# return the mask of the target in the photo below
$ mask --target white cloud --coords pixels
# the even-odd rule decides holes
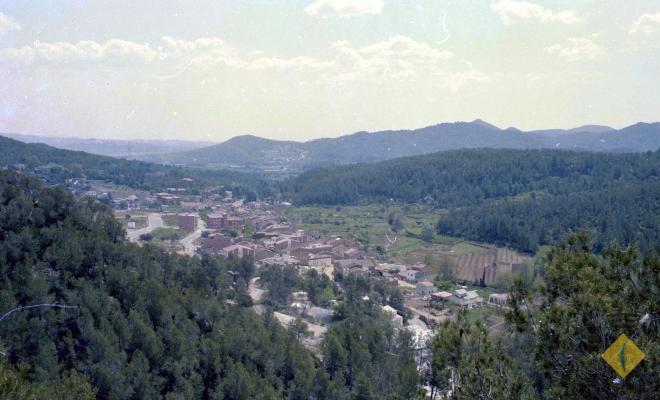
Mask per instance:
[[[418,63],[434,63],[450,59],[454,56],[450,51],[436,49],[425,43],[418,42],[408,36],[397,35],[387,40],[369,45],[360,49],[360,53],[366,56],[371,57],[385,58],[391,60],[406,60]]]
[[[229,67],[250,70],[286,69],[291,68],[304,68],[319,69],[328,67],[330,63],[304,56],[290,57],[282,57],[265,53],[260,51],[244,52],[233,48],[217,37],[204,37],[189,41],[170,37],[162,37],[165,46],[159,47],[162,59],[176,58],[187,60],[195,65],[208,67],[221,65]]]
[[[319,0],[307,6],[304,10],[308,15],[322,18],[333,17],[340,17],[344,18],[368,14],[381,14],[383,7],[383,0]]]
[[[567,24],[571,24],[579,22],[583,20],[575,11],[569,10],[556,12],[545,8],[537,4],[531,2],[523,1],[502,0],[491,5],[491,9],[497,13],[502,23],[506,25],[510,25],[519,22],[527,21],[536,22],[555,22]]]
[[[332,45],[335,55],[331,58],[318,58],[301,55],[292,57],[284,57],[257,51],[247,52],[232,48],[219,38],[203,38],[189,41],[167,37],[162,38],[165,45],[161,48],[162,54],[161,58],[178,58],[191,61],[194,65],[210,67],[219,65],[253,71],[292,69],[322,70],[329,76],[339,79],[386,79],[412,77],[419,74],[445,65],[447,60],[454,58],[452,52],[435,48],[407,37],[398,35],[386,40],[355,49],[347,41],[337,42]]]
[[[36,42],[31,46],[26,46],[19,48],[6,48],[0,50],[0,60],[21,63],[43,62],[60,64],[82,62],[125,62],[129,63],[136,62],[149,62],[156,58],[158,52],[147,45],[118,39],[112,39],[102,43],[93,41],[65,42]]]
[[[300,69],[304,68],[311,69],[324,69],[333,66],[332,62],[319,60],[309,57],[301,56],[289,58],[284,58],[269,56],[265,56],[261,57],[258,57],[249,61],[247,68],[251,70],[280,69],[286,69],[295,68]]]
[[[331,79],[339,81],[353,81],[374,82],[380,84],[396,81],[422,81],[455,91],[470,83],[489,81],[488,76],[472,68],[466,69],[464,60],[455,60],[455,56],[452,52],[435,48],[425,43],[418,42],[409,37],[398,35],[389,39],[358,48],[353,47],[349,42],[344,41],[336,42],[332,46],[336,53],[335,59],[336,73]]]
[[[427,44],[418,42],[406,36],[397,35],[387,40],[359,48],[354,48],[347,41],[335,42],[332,46],[336,53],[335,61],[341,72],[339,76],[343,79],[395,79],[412,78],[423,72],[431,71],[444,66],[446,61],[453,57],[453,53],[445,50],[440,50],[432,47]]]
[[[16,31],[21,30],[21,25],[11,17],[1,12],[0,13],[0,34],[12,31]]]
[[[118,39],[112,39],[102,43],[91,41],[67,42],[36,42],[30,46],[0,49],[0,61],[18,64],[43,63],[58,64],[70,64],[84,62],[98,62],[134,64],[147,64],[157,62],[161,65],[174,64],[186,64],[209,67],[221,65],[229,67],[250,70],[283,69],[288,68],[310,68],[317,69],[329,67],[333,63],[302,56],[286,58],[259,52],[242,52],[227,45],[222,39],[215,37],[203,37],[192,40],[186,40],[164,36],[161,45],[156,47]]]
[[[633,23],[631,28],[629,31],[629,35],[646,36],[651,35],[655,33],[660,33],[660,12],[654,14],[647,13],[642,15]]]
[[[457,59],[451,51],[437,48],[406,36],[397,35],[388,39],[357,48],[345,41],[336,42],[331,45],[332,54],[328,57],[314,57],[303,55],[287,57],[260,51],[245,51],[234,48],[218,37],[205,37],[189,40],[165,36],[159,45],[150,45],[114,39],[102,43],[91,41],[39,43],[24,47],[0,49],[0,61],[16,63],[20,65],[35,64],[48,64],[57,65],[94,62],[121,65],[149,65],[151,74],[159,78],[179,76],[191,67],[209,69],[222,67],[245,71],[272,72],[287,70],[302,70],[316,74],[318,81],[337,82],[351,81],[384,84],[393,81],[414,81],[423,82],[456,91],[470,83],[488,81],[488,76],[476,70],[465,60]]]
[[[590,37],[572,37],[568,39],[568,43],[562,44],[555,44],[545,48],[545,51],[567,61],[585,61],[597,59],[605,54],[605,50]]]
[[[32,62],[35,56],[35,50],[30,46],[24,46],[19,48],[10,48],[0,49],[0,62],[6,62],[18,64],[28,64]]]
[[[225,42],[221,38],[215,37],[203,37],[192,40],[187,40],[179,39],[167,36],[163,36],[162,40],[167,47],[167,53],[172,56],[179,56],[195,52],[227,53],[229,49]]]
[[[488,77],[479,71],[467,67],[463,61],[457,60],[451,51],[436,48],[426,43],[420,42],[406,36],[398,35],[385,40],[360,47],[354,47],[349,42],[341,41],[333,43],[331,47],[335,56],[328,58],[321,58],[302,55],[291,57],[284,57],[257,51],[247,52],[233,48],[217,38],[205,38],[189,41],[166,37],[162,49],[165,58],[178,57],[182,60],[191,61],[193,65],[204,67],[224,66],[249,71],[305,70],[319,72],[318,79],[336,82],[355,81],[383,84],[393,80],[428,81],[435,82],[441,87],[455,91],[470,83],[487,81]]]

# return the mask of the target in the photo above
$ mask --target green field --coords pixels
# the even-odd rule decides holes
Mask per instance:
[[[94,180],[89,181],[91,188],[99,193],[110,192],[113,196],[118,198],[122,198],[126,197],[130,195],[135,195],[141,198],[146,197],[150,195],[148,191],[130,188],[126,186],[102,181]]]
[[[181,239],[185,236],[185,233],[178,229],[166,227],[167,228],[158,228],[154,230],[151,234],[153,237],[153,241],[169,242],[173,241],[177,241]]]
[[[454,265],[458,257],[465,254],[492,251],[484,246],[454,237],[438,235],[434,233],[431,241],[421,239],[422,230],[426,226],[435,227],[435,222],[443,215],[442,211],[425,209],[418,205],[371,205],[367,206],[333,207],[305,207],[289,209],[286,215],[289,221],[311,231],[317,231],[324,235],[337,235],[358,241],[366,246],[368,255],[384,262],[402,263],[407,264],[422,263],[431,266],[436,274],[441,275],[442,265]],[[387,219],[393,210],[400,210],[403,216],[403,226],[398,232],[394,232]],[[495,289],[475,287],[485,300]],[[498,285],[503,289],[506,283],[500,281]]]
[[[370,205],[365,206],[331,207],[310,207],[290,208],[287,213],[288,220],[306,229],[319,232],[325,235],[337,235],[358,241],[367,247],[369,254],[387,261],[409,263],[422,262],[430,255],[434,257],[444,255],[453,258],[465,253],[486,251],[482,248],[457,238],[434,234],[431,243],[420,239],[424,226],[433,228],[443,212],[436,210],[428,210],[419,205]],[[397,232],[393,231],[388,221],[390,213],[399,209],[403,215],[404,227]]]

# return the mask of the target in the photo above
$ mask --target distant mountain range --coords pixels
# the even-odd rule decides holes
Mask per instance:
[[[0,133],[0,135],[27,143],[43,143],[57,148],[69,150],[80,151],[101,155],[116,157],[136,159],[151,154],[169,153],[192,150],[208,146],[213,144],[213,142],[200,142],[176,140],[129,140],[107,139],[95,139],[68,137],[57,137],[38,135],[32,135],[5,133]]]
[[[640,123],[618,130],[605,126],[591,125],[565,130],[558,129],[531,131],[526,132],[513,128],[501,129],[480,119],[470,122],[444,123],[414,130],[406,130],[371,132],[360,132],[336,138],[324,138],[303,142],[271,140],[249,135],[239,136],[222,143],[196,149],[167,154],[147,155],[139,158],[147,161],[210,168],[223,168],[293,173],[319,166],[373,162],[463,148],[493,148],[532,149],[551,148],[567,150],[584,150],[610,152],[629,152],[652,151],[660,148],[660,123]]]
[[[314,167],[373,162],[456,149],[481,148],[535,149],[550,148],[569,150],[584,150],[608,152],[631,152],[652,151],[660,148],[660,123],[638,123],[619,130],[602,125],[587,125],[571,129],[556,129],[525,131],[514,128],[501,129],[494,125],[478,119],[470,122],[443,123],[414,130],[393,130],[374,132],[360,132],[335,138],[322,138],[305,142],[272,140],[250,135],[238,136],[219,144],[207,142],[146,140],[119,140],[64,138],[10,134],[3,135],[25,142],[38,142],[65,149],[166,164],[171,164],[212,169],[228,169],[252,172],[263,172],[286,175],[296,174]]]

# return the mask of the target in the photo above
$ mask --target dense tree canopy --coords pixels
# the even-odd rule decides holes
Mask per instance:
[[[288,331],[267,311],[262,318],[251,311],[246,289],[255,268],[250,260],[187,257],[169,254],[149,245],[142,247],[124,242],[124,231],[106,206],[90,201],[79,201],[61,189],[46,189],[38,180],[7,171],[0,171],[0,314],[22,306],[42,304],[65,305],[69,308],[37,307],[17,311],[0,321],[0,342],[3,354],[0,364],[0,393],[10,392],[28,398],[56,398],[66,390],[80,398],[119,399],[282,399],[317,399],[410,398],[419,381],[407,335],[396,333],[376,302],[363,309],[348,302],[336,327],[332,327],[320,351],[325,354],[322,362],[296,340],[306,331],[290,326]],[[336,286],[325,277],[310,272],[297,282],[319,305],[338,292]],[[358,301],[362,286],[374,297],[402,306],[402,298],[366,283],[352,284],[349,278],[346,285],[351,301]]]
[[[423,202],[434,207],[447,208],[450,212],[440,220],[437,227],[438,233],[507,246],[526,252],[535,252],[539,246],[552,244],[572,232],[587,230],[592,233],[597,252],[612,243],[629,244],[635,241],[644,253],[660,242],[660,151],[634,154],[611,154],[546,150],[485,150],[460,150],[399,159],[373,164],[328,168],[308,172],[290,181],[286,189],[295,202],[301,204],[353,204],[392,200],[396,202]],[[391,214],[388,221],[394,230],[401,218],[401,214]]]
[[[307,271],[300,276],[296,268],[287,266],[273,266],[268,268],[262,269],[260,276],[260,284],[266,288],[266,297],[261,301],[276,307],[288,306],[289,298],[294,291],[304,291],[307,295],[310,302],[316,306],[329,306],[329,301],[335,299],[339,294],[339,287],[325,274],[319,274],[316,270],[312,269]]]
[[[660,259],[656,255],[640,257],[634,246],[625,249],[609,248],[604,256],[594,255],[587,235],[573,235],[553,247],[543,263],[543,282],[538,292],[534,292],[521,281],[516,281],[511,296],[511,308],[507,313],[508,328],[500,335],[488,335],[480,321],[472,322],[460,314],[457,320],[444,322],[431,346],[432,358],[428,381],[437,390],[445,393],[450,389],[455,399],[493,398],[499,399],[655,399],[660,391],[658,364],[660,345],[658,341],[660,284]],[[601,358],[601,354],[624,332],[647,356],[625,379],[620,379],[611,367]]]
[[[380,305],[389,301],[396,305],[392,292],[388,294],[365,278],[350,276],[342,280],[346,298],[336,314],[338,321],[327,331],[322,347],[322,362],[323,368],[319,376],[318,383],[322,389],[323,399],[417,399],[420,380],[415,360],[415,353],[410,332],[406,330],[394,330],[389,318],[382,312]]]
[[[635,242],[642,252],[647,252],[660,244],[660,181],[651,180],[645,183],[626,184],[613,188],[591,192],[578,192],[565,195],[555,195],[533,196],[523,199],[510,199],[492,202],[482,205],[453,210],[439,220],[437,227],[439,233],[511,247],[521,251],[535,253],[539,246],[552,244],[564,238],[567,233],[584,230],[589,231],[594,242],[595,250],[601,252],[610,244],[627,245]]]
[[[634,154],[611,154],[546,150],[525,150],[485,149],[481,150],[457,150],[422,156],[403,158],[378,163],[317,169],[303,174],[287,183],[285,190],[296,204],[349,205],[393,200],[399,202],[426,202],[440,208],[462,207],[481,203],[490,199],[512,197],[534,192],[561,195],[579,191],[590,191],[617,187],[624,183],[639,182],[658,177],[660,170],[660,151]]]
[[[55,384],[74,371],[85,377],[104,399],[193,398],[306,398],[316,368],[311,354],[288,336],[285,330],[274,321],[262,321],[254,313],[226,302],[239,300],[251,269],[238,260],[223,262],[209,258],[191,258],[169,255],[149,246],[142,248],[123,242],[123,230],[107,208],[93,203],[78,203],[68,194],[60,190],[43,188],[37,181],[4,171],[0,175],[0,308],[3,312],[18,306],[45,303],[58,303],[78,307],[74,309],[38,308],[17,312],[0,322],[0,338],[7,361],[28,367],[27,376],[34,383]]]

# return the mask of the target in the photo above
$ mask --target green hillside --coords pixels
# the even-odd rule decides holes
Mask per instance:
[[[536,192],[559,195],[580,191],[598,190],[636,181],[644,181],[657,178],[660,173],[660,151],[630,154],[614,154],[549,150],[529,150],[482,149],[478,150],[460,150],[436,153],[429,155],[403,158],[372,164],[364,164],[317,169],[303,174],[289,181],[285,189],[295,204],[350,205],[392,200],[399,202],[426,202],[440,208],[457,207],[478,204],[488,200],[516,196]]]
[[[28,170],[39,169],[49,183],[60,183],[69,178],[84,178],[92,180],[100,180],[143,190],[163,190],[169,187],[182,187],[196,190],[224,185],[240,192],[242,188],[260,186],[261,179],[255,175],[224,171],[207,171],[171,166],[167,166],[139,161],[121,159],[82,152],[58,149],[44,144],[26,143],[0,136],[0,166],[15,166],[22,164]]]
[[[586,230],[592,233],[596,251],[603,251],[608,244],[626,245],[634,243],[649,252],[660,240],[660,161],[660,151],[634,154],[613,154],[548,150],[501,150],[484,149],[453,151],[399,159],[378,163],[320,169],[311,171],[289,181],[283,189],[296,205],[351,205],[388,202],[401,203],[419,203],[449,211],[438,223],[437,233],[512,247],[521,251],[534,253],[542,245],[552,244],[572,232]]]
[[[80,399],[293,399],[358,399],[363,390],[383,398],[414,398],[419,380],[408,335],[395,332],[376,304],[363,305],[360,300],[364,295],[374,296],[366,279],[356,283],[353,292],[348,278],[344,284],[349,301],[321,347],[322,358],[316,357],[296,340],[296,331],[284,329],[269,311],[260,317],[251,310],[251,301],[246,291],[254,270],[252,260],[187,257],[168,254],[153,246],[140,247],[124,242],[124,230],[108,208],[92,201],[77,201],[67,191],[46,188],[36,179],[8,171],[0,171],[0,311],[6,316],[0,319],[0,343],[4,360],[0,364],[0,395],[10,393],[32,399],[68,398],[63,392]]]
[[[660,148],[660,123],[638,123],[619,130],[600,126],[585,126],[567,130],[553,129],[527,132],[512,128],[502,129],[481,120],[468,122],[443,123],[412,130],[393,130],[374,132],[359,132],[338,137],[316,139],[304,142],[265,139],[251,135],[238,136],[221,143],[202,148],[165,154],[143,156],[143,160],[210,168],[228,168],[244,170],[276,169],[280,174],[284,171],[297,173],[320,166],[375,162],[450,150],[483,148],[502,149],[550,149],[613,152],[631,152],[654,151]]]

